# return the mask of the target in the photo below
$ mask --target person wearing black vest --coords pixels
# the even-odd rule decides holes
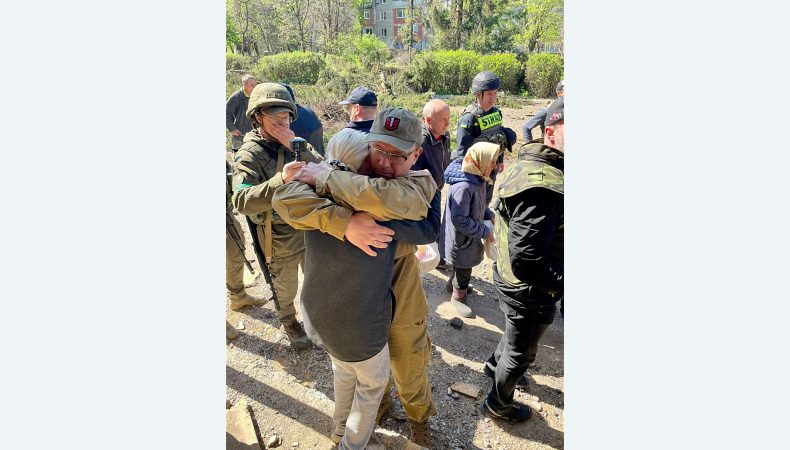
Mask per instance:
[[[498,199],[494,206],[496,254],[493,277],[499,296],[500,308],[505,315],[505,331],[497,347],[484,366],[484,373],[493,379],[492,386],[485,401],[479,407],[480,412],[492,418],[518,422],[526,421],[531,415],[530,407],[514,403],[514,392],[519,381],[536,357],[539,341],[556,316],[556,305],[563,297],[564,283],[564,97],[560,97],[549,108],[545,124],[546,134],[542,143],[534,141],[523,146],[519,152],[517,161],[504,172],[498,190]]]
[[[457,147],[451,157],[455,159],[464,156],[469,147],[475,143],[483,141],[497,143],[505,150],[512,151],[512,146],[516,143],[517,135],[512,129],[502,126],[502,113],[495,105],[501,80],[493,73],[489,71],[484,71],[477,74],[472,81],[471,91],[475,96],[476,101],[465,108],[459,120],[456,137]],[[492,171],[490,178],[495,181],[496,175],[504,170],[504,155],[502,152],[497,160],[496,169]],[[487,188],[487,205],[491,201],[493,194],[493,184]]]

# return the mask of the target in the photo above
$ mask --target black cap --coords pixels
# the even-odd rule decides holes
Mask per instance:
[[[377,97],[375,93],[369,89],[364,87],[355,87],[350,93],[347,99],[338,103],[341,105],[356,104],[363,106],[377,106]]]
[[[564,121],[564,96],[555,100],[549,107],[547,113],[547,117],[544,124],[546,126],[550,126],[560,122]]]

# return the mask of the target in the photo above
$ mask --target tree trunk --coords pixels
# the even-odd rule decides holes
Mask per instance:
[[[461,49],[461,37],[463,18],[463,0],[456,0],[456,24],[455,45],[456,49]]]

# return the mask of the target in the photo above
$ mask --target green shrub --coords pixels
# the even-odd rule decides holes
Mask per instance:
[[[525,78],[529,91],[534,95],[538,97],[552,97],[555,93],[555,88],[557,83],[562,80],[564,71],[562,60],[559,55],[545,53],[531,54],[526,63]]]
[[[314,84],[318,81],[320,72],[326,66],[326,62],[320,54],[309,52],[291,52],[261,57],[256,66],[256,76],[260,82],[280,82],[306,84]]]
[[[472,51],[458,50],[423,52],[418,54],[409,70],[410,74],[409,78],[413,88],[419,92],[430,91],[445,94],[463,94],[469,92],[472,78],[479,70],[480,55]]]
[[[326,64],[321,71],[318,80],[318,84],[327,92],[338,101],[345,98],[352,88],[358,86],[367,86],[378,93],[378,86],[381,81],[378,75],[371,69],[352,59],[340,56],[328,55],[326,59]]]
[[[516,55],[511,53],[504,53],[502,54],[496,54],[484,55],[480,57],[480,70],[488,70],[496,74],[501,80],[501,90],[511,93],[517,92],[519,83],[523,76],[522,64],[517,59]]]
[[[226,71],[251,71],[254,65],[252,58],[248,56],[230,52],[226,52]]]

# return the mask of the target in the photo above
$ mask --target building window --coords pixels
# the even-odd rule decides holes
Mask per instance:
[[[381,5],[382,4],[386,3],[386,0],[380,0]]]
[[[380,20],[385,20],[387,19],[387,15],[386,11],[381,11],[380,14]]]
[[[405,8],[400,8],[395,10],[396,17],[402,19],[406,17]]]
[[[372,35],[373,34],[373,30],[370,28],[365,28],[364,30],[364,34],[368,35]]]
[[[415,34],[419,33],[419,24],[417,23],[413,23],[412,26],[412,30]]]
[[[381,31],[381,36],[383,37],[387,37],[387,30],[386,28],[382,28]]]
[[[371,13],[370,15],[370,10],[365,10],[364,13],[364,18],[366,19],[370,19]]]

